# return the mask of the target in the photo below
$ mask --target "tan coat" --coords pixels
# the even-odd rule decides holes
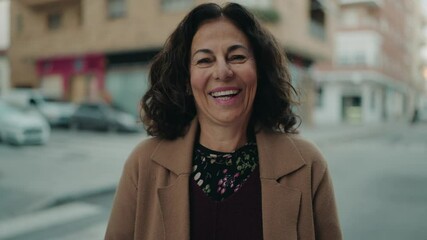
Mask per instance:
[[[337,215],[332,184],[326,163],[316,147],[296,135],[280,134],[267,130],[263,130],[256,134],[259,157],[262,199],[263,235],[265,240],[340,240],[342,237]],[[105,238],[109,240],[126,240],[130,239],[153,240],[189,240],[189,228],[190,224],[189,209],[189,179],[192,169],[192,151],[197,129],[197,122],[193,121],[188,133],[183,137],[173,141],[169,141],[152,138],[144,141],[137,146],[126,162],[116,194],[114,203]]]

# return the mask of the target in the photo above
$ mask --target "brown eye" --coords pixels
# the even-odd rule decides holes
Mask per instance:
[[[198,64],[209,63],[211,60],[207,58],[204,58],[197,61]]]
[[[207,67],[211,65],[212,65],[213,61],[211,58],[202,58],[196,61],[196,65],[202,67]]]
[[[247,57],[244,55],[234,55],[230,56],[228,60],[233,63],[242,63],[246,61]]]

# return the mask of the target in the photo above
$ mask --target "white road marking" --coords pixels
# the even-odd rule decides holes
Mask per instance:
[[[101,210],[98,206],[82,203],[72,203],[37,212],[27,215],[19,216],[15,218],[0,222],[0,239],[9,238],[19,235],[29,233],[33,231],[39,230],[51,226],[73,221],[95,215],[101,212]]]

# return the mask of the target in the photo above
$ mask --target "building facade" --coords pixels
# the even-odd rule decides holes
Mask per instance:
[[[9,20],[10,4],[9,0],[0,1],[0,97],[5,94],[8,90],[10,86],[10,70],[8,57],[7,52],[9,45],[10,40],[9,39]]]
[[[183,17],[192,7],[207,1],[201,0],[43,0],[17,0],[11,2],[11,44],[9,55],[11,63],[12,85],[16,87],[38,87],[49,97],[75,102],[105,100],[120,106],[130,112],[137,114],[139,99],[147,88],[148,71],[150,60],[162,47],[165,40]],[[290,67],[296,85],[303,89],[304,103],[300,113],[310,122],[314,101],[314,84],[308,72],[309,67],[318,60],[326,60],[332,58],[332,28],[337,5],[335,0],[288,0],[284,1],[272,0],[239,0],[235,2],[245,5],[255,12],[281,43],[291,62]],[[215,1],[222,4],[227,1]]]
[[[9,90],[10,86],[10,70],[9,63],[6,50],[0,50],[0,96],[3,95]]]
[[[313,75],[316,80],[317,88],[317,101],[315,113],[316,122],[333,124],[342,122],[357,123],[376,123],[385,121],[408,120],[413,115],[424,81],[422,75],[422,65],[420,50],[423,40],[421,33],[423,21],[419,0],[396,1],[392,0],[340,0],[339,23],[335,31],[335,46],[332,61],[319,64],[314,68]]]

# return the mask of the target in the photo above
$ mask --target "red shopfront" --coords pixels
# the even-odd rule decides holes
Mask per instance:
[[[70,56],[41,59],[37,61],[37,71],[41,80],[41,89],[47,97],[79,103],[78,102],[90,101],[109,100],[104,88],[105,70],[105,57],[101,54],[88,54],[81,56]]]

